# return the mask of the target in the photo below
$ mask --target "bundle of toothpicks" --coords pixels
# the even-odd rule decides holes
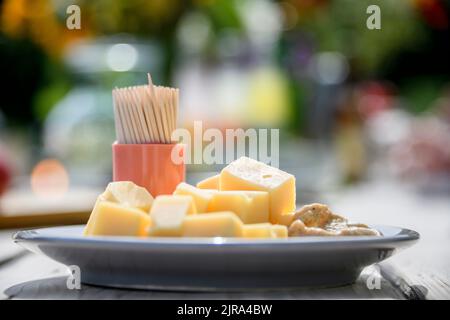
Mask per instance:
[[[113,97],[116,135],[118,143],[125,144],[140,144],[159,143],[166,144],[171,143],[171,133],[176,129],[177,121],[179,93],[179,89],[154,85],[151,78],[150,74],[148,74],[148,84],[121,88],[115,88],[112,93]]]

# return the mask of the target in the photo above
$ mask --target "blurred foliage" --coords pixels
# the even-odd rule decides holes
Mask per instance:
[[[436,78],[428,78],[421,78],[411,79],[402,89],[402,93],[406,101],[407,101],[406,106],[414,113],[419,113],[427,111],[440,96],[442,92],[442,88],[448,84],[440,79]]]
[[[186,2],[175,0],[155,0],[151,1],[141,0],[116,0],[118,1],[102,0],[93,1],[87,0],[70,1],[81,6],[83,13],[90,23],[90,28],[97,34],[131,33],[137,35],[147,36],[150,34],[156,37],[163,37],[172,31],[174,26],[178,20],[185,7]],[[63,9],[68,5],[60,4]]]
[[[66,28],[65,21],[67,16],[66,9],[71,3],[67,1],[31,0],[3,0],[1,9],[0,24],[2,33],[13,38],[26,38],[30,39],[41,47],[48,54],[53,57],[60,57],[65,47],[72,42],[76,40],[90,35],[89,26],[80,30],[70,30]],[[64,7],[57,6],[64,4]],[[57,11],[60,8],[64,11]]]
[[[316,41],[320,51],[337,51],[342,53],[350,59],[355,74],[360,77],[366,75],[374,75],[387,59],[394,56],[404,48],[422,42],[424,35],[424,31],[410,2],[406,1],[378,0],[336,0],[326,1],[325,5],[318,7],[299,23],[310,32]],[[366,21],[369,16],[366,12],[367,6],[377,4],[381,10],[381,30],[369,30],[366,26]]]
[[[53,81],[49,85],[43,88],[38,93],[35,100],[33,110],[36,117],[39,122],[43,122],[46,118],[48,114],[52,109],[66,94],[70,90],[71,85],[67,77],[64,77],[64,72],[54,71],[54,79],[57,81]],[[52,67],[55,68],[55,66]]]
[[[9,77],[2,109],[9,119],[20,122],[44,119],[49,110],[70,88],[70,77],[61,61],[62,54],[67,46],[76,40],[123,33],[133,34],[139,38],[152,39],[161,47],[164,57],[161,83],[169,84],[177,56],[177,33],[187,15],[197,13],[205,18],[211,29],[207,45],[199,54],[205,62],[220,60],[220,37],[230,29],[245,40],[252,38],[242,15],[245,0],[97,0],[0,0],[1,5],[0,26],[0,68]],[[396,76],[384,71],[403,58],[402,54],[413,48],[421,47],[424,51],[428,46],[429,28],[447,29],[441,42],[448,42],[448,2],[437,0],[415,0],[405,1],[383,0],[286,0],[273,2],[281,6],[272,6],[295,22],[280,34],[280,41],[274,43],[275,51],[279,51],[278,63],[289,75],[290,99],[295,103],[292,120],[293,126],[300,127],[305,120],[305,115],[300,108],[308,103],[310,89],[306,75],[309,60],[316,52],[331,51],[342,53],[350,62],[351,79],[356,81],[388,75],[389,80]],[[412,109],[416,111],[424,110],[434,94],[433,81],[419,81],[405,85],[405,93],[412,102]],[[80,5],[82,14],[82,30],[68,30],[65,25],[66,9],[71,4]],[[366,28],[367,7],[374,4],[381,6],[381,30],[370,30]],[[402,77],[406,79],[414,78],[414,74],[403,73]],[[443,55],[447,52],[440,47],[434,48]],[[433,53],[430,48],[426,54],[428,60]],[[303,75],[295,74],[295,70],[302,69]],[[424,64],[425,72],[429,70],[428,65]],[[421,67],[415,62],[414,69]],[[405,67],[411,69],[411,63]]]
[[[214,31],[218,31],[225,28],[242,29],[243,25],[239,14],[237,8],[238,1],[234,0],[218,0],[216,1],[194,1],[194,4],[197,4],[198,8],[207,15],[209,16],[212,22]]]
[[[42,49],[28,39],[13,39],[0,35],[0,50],[1,72],[8,79],[3,79],[1,109],[10,123],[8,124],[21,124],[31,122],[34,117],[31,106],[39,90],[45,86],[47,82],[45,75],[45,68],[48,63],[48,59]]]
[[[0,34],[0,65],[2,73],[8,77],[7,81],[3,82],[3,91],[1,106],[1,110],[6,116],[9,125],[20,125],[37,122],[42,122],[55,103],[61,99],[70,87],[70,78],[61,62],[51,58],[36,44],[26,38],[9,38]]]

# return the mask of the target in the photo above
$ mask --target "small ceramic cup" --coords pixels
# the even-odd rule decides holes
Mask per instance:
[[[116,142],[112,145],[113,159],[113,181],[131,181],[138,185],[146,188],[154,197],[163,194],[171,194],[179,183],[185,181],[185,165],[183,160],[184,152],[184,145],[180,144],[120,144]]]

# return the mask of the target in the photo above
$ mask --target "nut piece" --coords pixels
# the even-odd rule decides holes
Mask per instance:
[[[327,205],[316,203],[304,206],[297,211],[294,216],[294,220],[300,219],[307,227],[323,227],[330,219],[332,215],[331,211],[329,209]]]
[[[320,228],[312,227],[308,227],[300,220],[294,220],[290,226],[288,230],[289,237],[294,236],[332,236],[336,234],[333,234],[333,233]]]
[[[318,203],[313,203],[313,204],[302,206],[294,215],[294,219],[289,228],[289,236],[377,236],[381,235],[378,231],[370,228],[364,224],[357,224],[349,223],[346,218],[333,213],[326,205]]]
[[[380,236],[380,234],[377,230],[367,227],[349,227],[339,231],[339,235],[344,236]]]

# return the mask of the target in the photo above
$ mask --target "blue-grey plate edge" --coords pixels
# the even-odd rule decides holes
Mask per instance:
[[[136,289],[198,291],[227,291],[289,289],[302,287],[335,286],[349,284],[355,281],[364,267],[386,259],[399,251],[409,247],[418,241],[420,236],[416,231],[390,226],[370,226],[385,234],[379,237],[296,237],[285,239],[266,239],[198,238],[147,238],[141,239],[133,237],[84,237],[81,233],[83,225],[45,228],[19,231],[13,235],[13,240],[30,251],[42,254],[65,265],[80,264],[83,270],[83,283],[104,286]],[[200,260],[209,262],[207,266],[203,265]],[[186,254],[194,258],[186,260]],[[231,275],[239,275],[236,281]],[[130,272],[130,262],[134,269]]]
[[[17,243],[26,242],[37,242],[74,244],[76,242],[81,244],[112,245],[125,245],[152,246],[156,245],[173,246],[171,245],[182,246],[194,245],[199,246],[237,246],[248,245],[252,246],[267,245],[323,245],[341,245],[346,243],[367,245],[373,244],[378,245],[399,242],[411,242],[412,244],[420,239],[420,234],[414,230],[393,226],[370,225],[370,227],[382,232],[383,236],[356,236],[322,237],[311,236],[305,237],[291,237],[284,239],[252,239],[230,238],[214,237],[216,238],[185,238],[155,237],[142,238],[119,236],[94,236],[87,237],[82,235],[81,231],[84,225],[73,225],[68,226],[37,228],[18,231],[12,235],[13,241]],[[76,236],[68,236],[63,234],[49,235],[44,232],[60,230],[62,231],[65,229],[70,230],[77,229],[81,232]],[[394,235],[386,235],[386,230],[398,230],[399,232]]]

